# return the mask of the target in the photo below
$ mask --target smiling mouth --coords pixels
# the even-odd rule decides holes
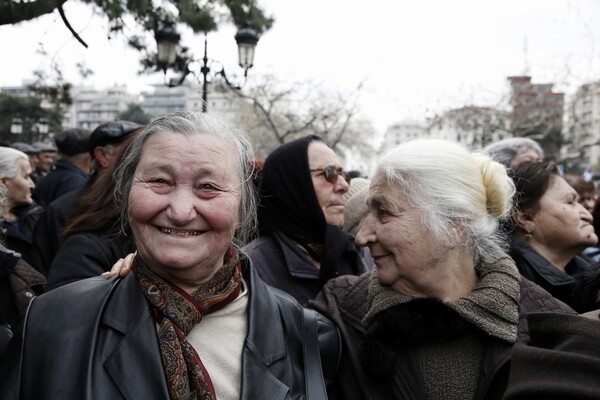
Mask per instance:
[[[198,230],[175,230],[163,227],[159,227],[159,230],[163,233],[171,235],[184,236],[197,236],[201,234],[202,232]]]

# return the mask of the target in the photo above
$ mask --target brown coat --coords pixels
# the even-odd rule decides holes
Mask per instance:
[[[365,400],[418,399],[426,398],[425,390],[416,364],[408,353],[399,357],[395,372],[391,381],[383,384],[372,381],[365,373],[359,360],[358,349],[366,330],[361,321],[367,310],[368,303],[367,298],[369,279],[369,272],[359,276],[343,276],[329,281],[315,300],[311,301],[309,305],[330,318],[338,327],[342,337],[343,351],[337,378],[337,387],[339,397],[345,400]],[[477,399],[500,399],[505,390],[508,379],[512,346],[498,339],[491,337],[485,351]],[[521,279],[521,298],[519,314],[518,342],[527,342],[529,338],[527,315],[532,312],[551,311],[569,314],[576,314],[573,310],[530,281]]]

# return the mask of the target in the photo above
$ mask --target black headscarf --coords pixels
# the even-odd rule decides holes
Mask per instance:
[[[263,167],[259,192],[261,196],[258,213],[260,234],[278,230],[307,249],[312,244],[324,245],[321,256],[320,279],[324,282],[337,275],[352,274],[356,275],[363,272],[356,246],[352,237],[337,227],[328,224],[320,206],[314,189],[308,159],[308,148],[311,141],[325,142],[313,134],[282,145],[273,151],[266,159]]]

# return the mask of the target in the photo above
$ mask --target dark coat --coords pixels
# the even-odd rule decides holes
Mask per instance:
[[[261,234],[259,238],[248,244],[244,250],[253,262],[260,277],[268,284],[290,294],[301,304],[305,304],[316,297],[324,284],[320,279],[320,271],[306,255],[281,232],[275,231],[268,233]],[[359,275],[368,270],[363,264],[354,262],[359,259],[358,252],[351,238],[347,238],[351,241],[347,247],[349,252],[353,252],[352,256],[345,265],[353,266],[354,270],[341,268],[336,272],[336,276],[348,274]]]
[[[361,322],[368,309],[368,295],[369,272],[359,277],[346,276],[331,280],[324,287],[322,292],[309,305],[330,318],[338,327],[342,336],[343,347],[342,358],[337,378],[337,387],[342,398],[346,400],[365,400],[422,399],[426,398],[425,389],[419,372],[419,367],[410,352],[398,356],[394,374],[391,380],[383,383],[375,382],[368,377],[359,359],[358,350],[366,330]],[[505,389],[508,378],[512,345],[490,336],[484,352],[479,384],[476,399],[500,399]],[[526,317],[530,312],[541,311],[556,311],[575,314],[571,309],[531,282],[522,278],[521,289],[521,299],[519,311],[518,341],[527,343],[529,336]]]
[[[100,234],[91,232],[71,235],[61,244],[49,270],[47,290],[51,290],[58,287],[75,281],[97,276],[109,270],[117,260],[135,251],[135,246],[132,240],[120,235]]]
[[[590,311],[600,307],[596,300],[600,289],[600,270],[598,265],[594,265],[587,259],[581,256],[575,256],[566,267],[564,272],[554,266],[525,242],[514,235],[511,239],[511,247],[510,254],[522,276],[544,288],[548,292],[580,313]]]
[[[3,241],[8,248],[19,253],[22,259],[32,266],[37,268],[33,254],[33,235],[34,227],[43,213],[43,208],[36,204],[26,206],[22,206],[12,210],[16,215],[19,221],[19,230],[6,221],[2,221],[2,227],[4,231]]]
[[[34,296],[43,293],[45,281],[44,277],[13,252],[0,245],[0,355],[3,352],[14,332],[18,326],[20,321],[24,316],[28,305]]]
[[[58,198],[48,205],[38,220],[33,232],[33,238],[32,255],[33,265],[41,272],[47,276],[51,265],[61,243],[62,231],[78,201],[88,186],[86,186],[72,191]]]
[[[529,345],[518,344],[514,347],[508,388],[504,400],[560,399],[581,399],[595,400],[600,398],[600,320],[594,320],[579,316],[550,313],[530,314],[528,320],[531,339]]]
[[[67,160],[59,159],[54,165],[52,170],[44,177],[39,181],[35,188],[36,196],[40,205],[46,206],[59,197],[69,192],[84,186],[89,179],[89,175]]]
[[[169,395],[161,358],[154,315],[134,275],[130,275],[123,279],[117,278],[109,280],[100,277],[88,279],[64,286],[38,297],[31,304],[25,326],[22,362],[17,368],[8,364],[13,376],[3,371],[0,376],[8,387],[0,387],[4,399],[168,399]],[[242,355],[241,399],[303,399],[306,388],[304,380],[302,336],[302,307],[289,295],[268,287],[247,265],[244,274],[249,283],[250,295],[248,303],[248,331]],[[327,379],[335,373],[340,348],[339,335],[334,325],[322,316],[319,319],[319,343],[322,352],[322,359],[331,362],[323,367]]]

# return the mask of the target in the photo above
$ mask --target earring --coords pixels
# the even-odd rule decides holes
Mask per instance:
[[[532,236],[532,232],[527,231],[525,235],[525,239],[528,241],[531,240]]]

